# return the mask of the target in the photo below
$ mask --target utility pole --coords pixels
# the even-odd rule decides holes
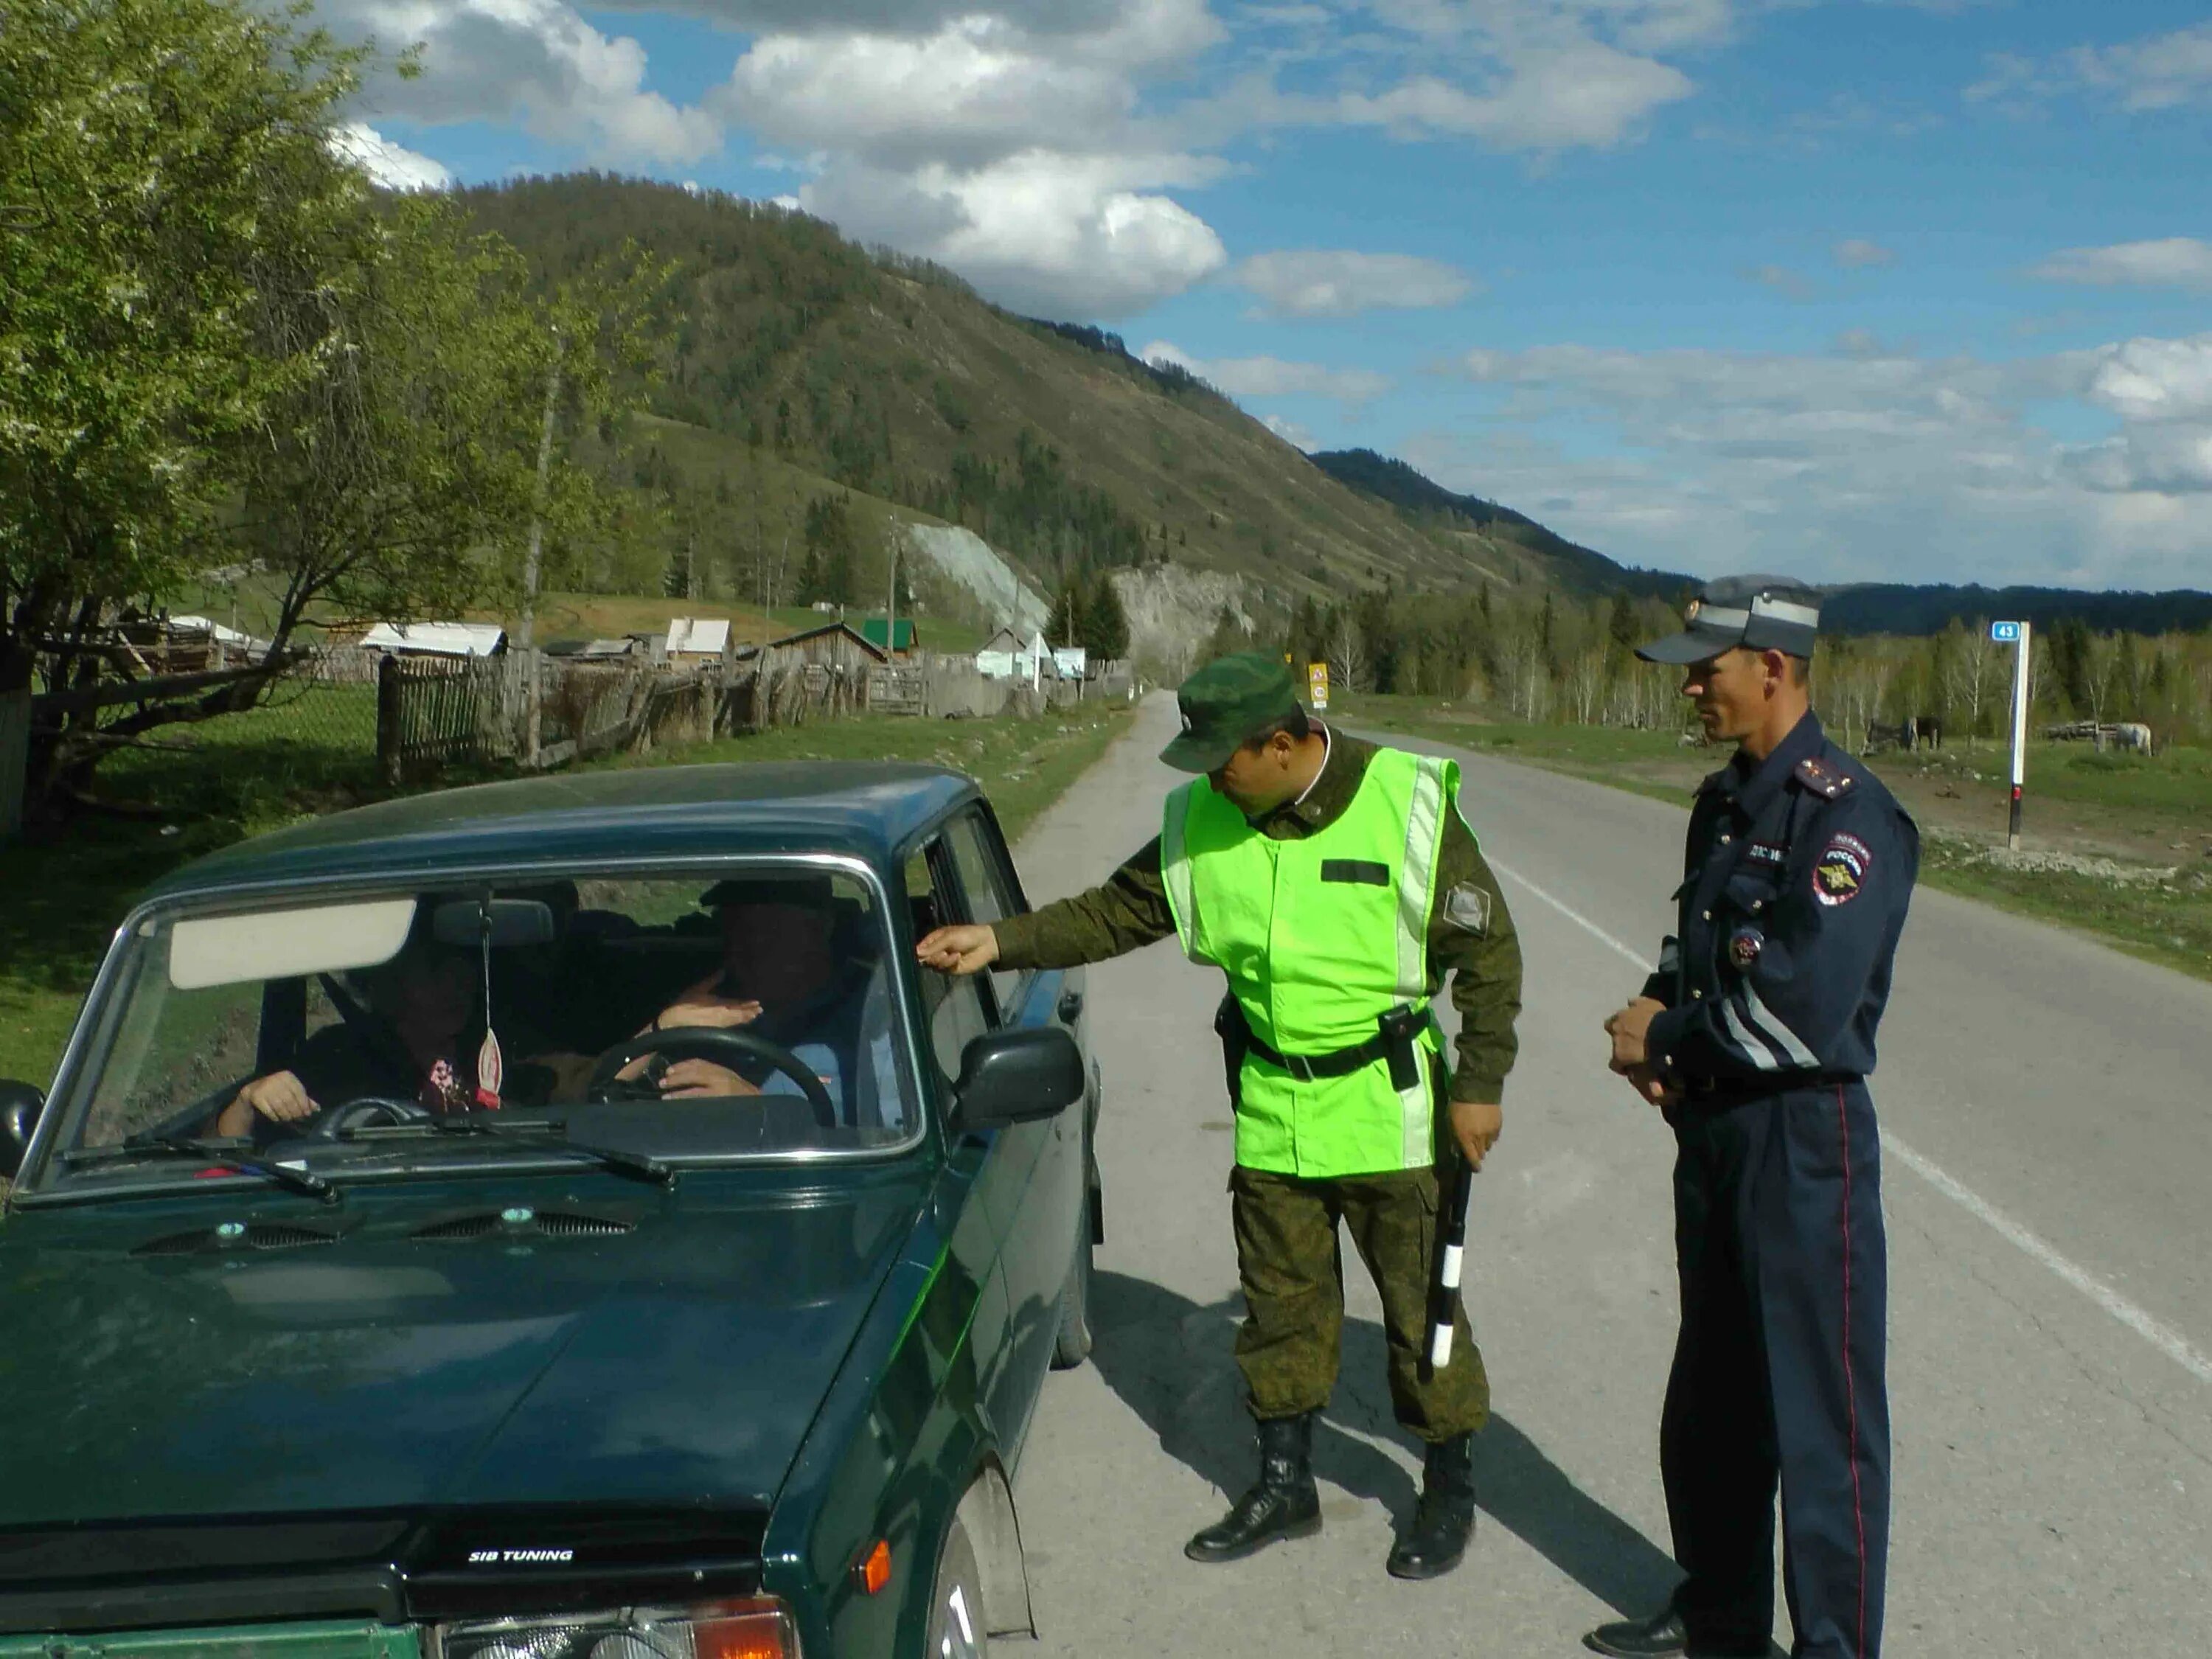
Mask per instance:
[[[2027,726],[2029,712],[2031,625],[2026,622],[1992,622],[1990,637],[1996,643],[2012,643],[2014,647],[2014,676],[2013,694],[2009,812],[2008,843],[2010,851],[2021,851]]]
[[[540,756],[542,725],[542,672],[534,653],[534,614],[542,568],[544,521],[548,505],[550,471],[566,343],[564,336],[556,328],[554,357],[549,369],[537,466],[537,477],[524,572],[524,591],[518,631],[527,677],[524,763],[534,769]]]
[[[900,521],[894,517],[888,520],[887,537],[890,571],[886,609],[886,631],[885,653],[887,659],[894,658],[896,653],[896,603],[897,586],[897,564],[902,527]]]

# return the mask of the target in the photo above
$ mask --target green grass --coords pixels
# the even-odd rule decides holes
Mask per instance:
[[[1931,829],[1924,835],[1922,879],[1927,885],[2081,933],[2160,964],[2212,980],[2212,869],[2196,838],[2212,827],[2212,751],[2180,748],[2148,758],[2036,739],[2030,745],[2027,766],[2030,820],[2047,803],[2091,833],[2106,822],[2161,842],[2188,836],[2172,878],[2119,881],[2073,871],[2009,868],[1990,861],[1969,838]],[[1695,777],[1720,763],[1715,752],[1682,749],[1673,732],[1484,721],[1434,699],[1365,696],[1340,700],[1340,718],[1538,766],[1684,806],[1692,799]],[[2007,775],[2008,754],[2001,745],[1881,757],[1877,763],[1892,781],[2000,785]]]
[[[282,705],[206,723],[171,747],[118,756],[100,775],[102,797],[160,809],[152,819],[85,813],[53,838],[0,845],[0,1077],[46,1082],[112,931],[136,893],[185,862],[240,839],[382,797],[374,776],[374,695],[369,688],[327,688]],[[861,716],[593,763],[594,769],[712,761],[872,758],[937,762],[971,773],[985,786],[1010,837],[1016,836],[1127,728],[1124,705],[1099,702],[1025,720],[953,721]],[[488,774],[447,775],[447,783],[471,782]]]

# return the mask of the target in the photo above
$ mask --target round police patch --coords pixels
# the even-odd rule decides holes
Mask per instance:
[[[1812,877],[1813,892],[1819,903],[1832,908],[1845,904],[1860,895],[1869,878],[1873,859],[1870,849],[1858,837],[1844,832],[1834,835],[1814,866]]]
[[[1756,962],[1764,946],[1764,935],[1755,928],[1747,926],[1738,928],[1729,936],[1727,945],[1729,960],[1736,969],[1747,972]]]

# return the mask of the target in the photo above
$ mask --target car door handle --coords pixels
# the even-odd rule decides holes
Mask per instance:
[[[1084,1004],[1084,995],[1079,990],[1071,989],[1063,992],[1057,1005],[1057,1015],[1060,1022],[1072,1025],[1080,1016]]]

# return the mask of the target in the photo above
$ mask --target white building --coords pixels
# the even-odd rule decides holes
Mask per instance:
[[[505,629],[497,624],[450,622],[408,623],[379,623],[372,626],[359,642],[365,647],[394,653],[482,658],[504,653],[508,643]]]

